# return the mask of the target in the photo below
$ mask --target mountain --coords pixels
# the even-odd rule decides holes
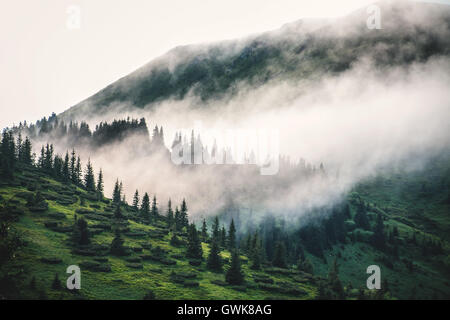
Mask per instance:
[[[326,75],[333,76],[349,69],[355,63],[365,58],[371,58],[378,68],[424,62],[435,56],[448,56],[450,52],[450,7],[445,5],[404,1],[386,2],[377,3],[381,11],[381,29],[368,29],[366,22],[369,16],[365,7],[344,17],[333,19],[306,19],[287,24],[277,30],[247,37],[243,39],[198,45],[191,45],[178,47],[117,81],[63,113],[63,117],[72,118],[83,118],[86,114],[100,115],[108,111],[113,112],[118,105],[123,109],[152,109],[159,102],[169,99],[181,100],[189,95],[196,97],[199,104],[216,99],[220,99],[237,93],[239,84],[243,83],[254,88],[268,82],[291,81],[289,82],[313,81]]]

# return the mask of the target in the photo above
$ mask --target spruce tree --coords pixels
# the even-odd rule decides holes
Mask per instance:
[[[152,220],[153,220],[157,221],[156,220],[158,216],[158,209],[157,205],[156,196],[154,196],[152,201],[151,208],[151,212]]]
[[[188,239],[187,256],[188,258],[197,259],[201,260],[203,252],[200,240],[198,236],[198,233],[194,224],[189,225]]]
[[[373,246],[380,250],[384,250],[386,246],[386,241],[384,233],[384,227],[382,215],[379,212],[377,215],[377,219],[376,224],[374,229],[374,233],[371,240]]]
[[[98,176],[97,185],[96,190],[101,200],[103,198],[104,194],[104,187],[103,176],[102,169],[100,169]]]
[[[81,174],[82,176],[81,162],[80,158],[78,155],[75,171],[75,184],[80,185],[81,183]]]
[[[280,242],[277,242],[275,249],[274,257],[272,263],[275,267],[284,268],[286,268],[286,248],[283,242],[279,241]]]
[[[205,243],[208,239],[207,226],[206,221],[207,220],[203,219],[202,225],[201,236],[202,234],[202,239]]]
[[[139,194],[138,190],[136,190],[134,195],[133,198],[133,207],[137,212],[139,205],[139,200],[140,202]]]
[[[77,245],[86,245],[90,244],[90,234],[88,228],[88,224],[84,218],[79,218],[81,219],[76,219],[75,222],[73,231],[72,236],[72,241]]]
[[[179,209],[178,208],[177,206],[175,209],[175,217],[174,221],[175,225],[175,229],[179,231],[181,230],[182,226],[181,218]]]
[[[240,260],[238,250],[234,250],[232,254],[231,264],[225,276],[226,282],[232,285],[239,285],[243,284],[244,280],[244,275],[241,269]]]
[[[63,179],[65,182],[68,182],[70,179],[69,159],[69,155],[67,151],[66,153],[62,169],[62,173]]]
[[[188,218],[188,212],[187,205],[185,199],[183,199],[182,204],[180,209],[181,227],[187,226],[189,225]]]
[[[227,240],[226,234],[226,230],[224,226],[223,225],[220,233],[220,244],[222,248],[226,248]]]
[[[174,223],[174,214],[172,208],[171,199],[168,200],[167,213],[167,222],[170,229]]]
[[[232,219],[230,225],[228,233],[228,248],[230,251],[236,247],[236,229],[234,223],[234,219]]]
[[[116,207],[116,208],[114,212],[114,218],[117,219],[122,219],[123,217],[120,206],[120,205],[119,203]]]
[[[338,272],[339,274],[337,259],[335,258],[329,272],[328,276],[328,280],[330,287],[333,291],[335,294],[337,299],[344,299],[345,295],[343,287],[341,282],[338,276]]]
[[[85,187],[88,191],[92,191],[95,192],[95,181],[94,174],[92,166],[90,162],[90,160],[89,159],[86,168],[86,170],[84,178],[84,183]]]
[[[146,219],[150,219],[150,201],[148,193],[145,193],[142,199],[141,208],[141,215]]]
[[[220,251],[218,243],[218,240],[213,238],[210,244],[210,250],[209,255],[207,261],[207,268],[215,272],[222,272],[222,260],[220,256]]]
[[[76,184],[77,183],[76,176],[76,157],[75,150],[73,149],[71,154],[70,163],[70,178],[72,182],[72,183]]]
[[[117,256],[121,256],[126,255],[126,250],[123,244],[124,244],[124,240],[123,240],[119,231],[120,230],[116,230],[115,232],[115,236],[111,243],[110,248],[110,253],[113,255]]]
[[[114,189],[113,192],[113,202],[117,204],[121,202],[121,192],[119,183],[118,178],[115,183]]]

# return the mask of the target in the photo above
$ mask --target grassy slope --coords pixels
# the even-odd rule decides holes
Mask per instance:
[[[450,230],[450,204],[449,200],[450,180],[450,158],[448,154],[431,159],[424,169],[411,172],[399,169],[395,174],[381,175],[356,187],[349,197],[353,216],[356,211],[355,199],[361,198],[365,203],[370,203],[372,208],[368,213],[372,226],[375,224],[375,212],[381,212],[384,217],[385,231],[392,231],[395,225],[399,231],[399,259],[394,259],[375,249],[367,243],[359,242],[336,246],[331,250],[327,251],[327,261],[331,262],[336,256],[340,265],[340,278],[344,284],[352,283],[353,287],[358,288],[364,285],[367,278],[366,271],[367,266],[375,264],[380,266],[383,279],[388,281],[390,291],[396,297],[404,299],[411,298],[415,290],[415,298],[428,299],[433,297],[450,299],[450,246],[449,242]],[[417,242],[420,246],[425,238],[443,242],[444,254],[424,256],[422,247],[410,242],[412,234],[416,234]],[[315,259],[315,271],[319,274],[325,275],[329,268],[320,261]],[[405,261],[412,261],[416,267],[410,272]]]
[[[126,257],[107,256],[112,272],[94,272],[82,269],[81,289],[78,295],[64,290],[60,291],[51,289],[51,284],[57,272],[64,287],[68,276],[65,272],[68,265],[78,265],[83,261],[92,261],[92,257],[81,256],[72,253],[69,243],[70,233],[63,233],[52,231],[43,224],[50,221],[60,221],[60,225],[73,225],[75,210],[82,208],[79,201],[70,205],[62,205],[54,200],[48,200],[49,210],[43,213],[30,212],[25,206],[26,201],[15,195],[28,190],[18,184],[14,186],[0,186],[0,194],[4,203],[9,200],[23,212],[18,222],[13,225],[21,234],[28,244],[18,252],[16,258],[9,262],[3,270],[19,282],[18,298],[40,298],[43,290],[50,299],[86,298],[91,299],[142,299],[148,290],[153,290],[158,299],[263,299],[273,297],[288,299],[311,299],[317,294],[316,286],[312,284],[295,282],[289,275],[271,274],[251,270],[246,262],[247,258],[242,255],[242,268],[246,275],[247,284],[245,289],[211,283],[212,280],[224,280],[224,274],[218,274],[207,271],[204,261],[200,267],[190,266],[187,259],[179,258],[175,266],[167,266],[153,261],[142,261],[143,269],[134,269],[127,266]],[[281,281],[290,283],[305,293],[300,295],[287,295],[261,290],[251,278],[255,275],[268,275],[277,282]],[[137,247],[143,243],[151,243],[153,247],[158,246],[169,251],[169,256],[178,254],[184,258],[186,248],[182,247],[174,247],[169,244],[171,233],[159,239],[147,237],[132,238],[124,236],[126,246]],[[187,288],[170,280],[171,271],[180,272],[194,272],[197,276],[195,280],[199,282],[199,288]],[[43,192],[58,199],[61,190],[65,191],[71,189],[54,180],[41,176],[37,178],[43,186]],[[111,231],[104,231],[93,237],[93,242],[109,245],[114,237]],[[149,232],[161,228],[142,224],[130,220],[131,231],[142,230]],[[87,199],[84,207],[99,206],[96,211],[104,211],[108,204]],[[52,264],[41,262],[41,257],[56,257],[62,259],[62,263]],[[37,290],[30,290],[29,285],[32,276],[36,277]],[[53,213],[64,213],[65,218],[60,220],[49,217]],[[203,243],[203,254],[206,259],[209,250],[208,245]],[[85,192],[77,187],[76,193],[80,196],[85,196]],[[222,256],[227,259],[230,255],[229,251],[223,251]],[[132,256],[150,253],[145,249],[140,253],[133,253]],[[90,227],[97,222],[88,219]],[[18,181],[31,179],[19,176]]]

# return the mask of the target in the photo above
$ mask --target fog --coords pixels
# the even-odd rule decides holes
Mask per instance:
[[[150,111],[121,112],[119,106],[110,114],[88,120],[93,125],[101,120],[129,117],[146,117],[150,132],[155,124],[164,127],[166,147],[170,148],[175,133],[185,128],[186,139],[190,139],[190,130],[201,124],[203,132],[195,131],[211,151],[214,136],[232,129],[275,130],[279,133],[280,155],[289,156],[291,163],[297,163],[302,158],[317,168],[323,162],[326,174],[299,175],[297,179],[292,176],[293,171],[282,168],[275,176],[261,176],[257,169],[244,166],[176,166],[164,155],[136,156],[135,143],[132,137],[122,143],[103,147],[95,151],[80,149],[85,163],[89,156],[95,169],[103,168],[107,196],[111,192],[116,178],[123,181],[127,199],[130,203],[135,190],[156,195],[162,211],[170,197],[178,205],[185,196],[188,203],[191,217],[195,219],[216,214],[231,203],[240,208],[241,213],[251,211],[254,216],[269,212],[289,217],[298,217],[313,208],[328,206],[338,202],[356,184],[383,172],[389,172],[396,169],[419,170],[430,157],[446,149],[450,144],[450,92],[447,87],[450,80],[450,61],[443,58],[431,59],[427,63],[379,70],[373,67],[371,59],[362,59],[349,70],[337,76],[325,77],[320,81],[294,85],[287,83],[270,83],[253,91],[243,82],[238,95],[203,105],[193,96],[183,100],[171,100],[159,104]],[[64,142],[55,142],[58,152],[65,152]]]
[[[98,122],[129,117],[146,118],[150,133],[156,124],[164,127],[166,147],[170,148],[175,134],[181,130],[189,141],[191,129],[195,128],[195,136],[199,135],[210,151],[215,139],[220,147],[230,147],[220,136],[230,130],[278,132],[279,154],[290,159],[281,163],[279,172],[272,176],[262,176],[257,168],[250,166],[188,166],[176,166],[168,157],[161,154],[142,155],[142,150],[136,151],[134,138],[95,150],[80,148],[84,164],[89,156],[96,170],[102,167],[105,177],[105,189],[109,196],[117,177],[123,182],[129,203],[136,189],[156,196],[162,213],[169,198],[177,205],[186,197],[191,218],[196,219],[217,214],[227,208],[234,214],[238,211],[260,217],[269,212],[280,216],[298,218],[314,208],[327,207],[339,202],[358,183],[399,168],[403,170],[420,170],[432,156],[448,150],[450,145],[450,59],[438,55],[423,62],[378,66],[376,60],[386,54],[386,48],[377,46],[368,54],[359,57],[346,71],[293,81],[275,79],[256,87],[244,81],[237,84],[220,98],[203,101],[192,91],[182,99],[167,99],[142,108],[137,108],[127,103],[113,103],[105,108],[101,116],[84,112],[80,118],[88,122],[93,129]],[[421,16],[416,10],[405,19],[413,20],[415,24],[430,27],[429,15]],[[331,30],[334,36],[344,37],[355,32],[346,31],[349,25],[342,23],[340,30]],[[63,140],[53,141],[58,152],[64,152],[68,147]],[[434,33],[444,39],[449,32],[436,24]],[[169,55],[170,64],[176,63],[180,56]],[[183,51],[184,60],[197,51]],[[89,102],[85,102],[84,111],[89,110]],[[325,168],[324,172],[318,169],[322,162]],[[166,63],[163,58],[152,63]],[[286,162],[299,165],[293,169]],[[401,48],[406,53],[414,48]],[[122,81],[121,86],[132,85]],[[254,149],[247,148],[247,155]],[[303,158],[308,165],[303,166]]]

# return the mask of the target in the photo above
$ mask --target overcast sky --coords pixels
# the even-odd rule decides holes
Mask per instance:
[[[358,0],[167,0],[38,0],[0,0],[0,90],[0,128],[25,120],[34,121],[53,112],[59,113],[174,47],[180,45],[241,37],[250,34],[277,28],[286,23],[306,17],[330,17],[343,15],[374,1]],[[75,12],[70,9],[73,5],[80,9],[80,28],[76,30],[76,19],[71,20]]]

